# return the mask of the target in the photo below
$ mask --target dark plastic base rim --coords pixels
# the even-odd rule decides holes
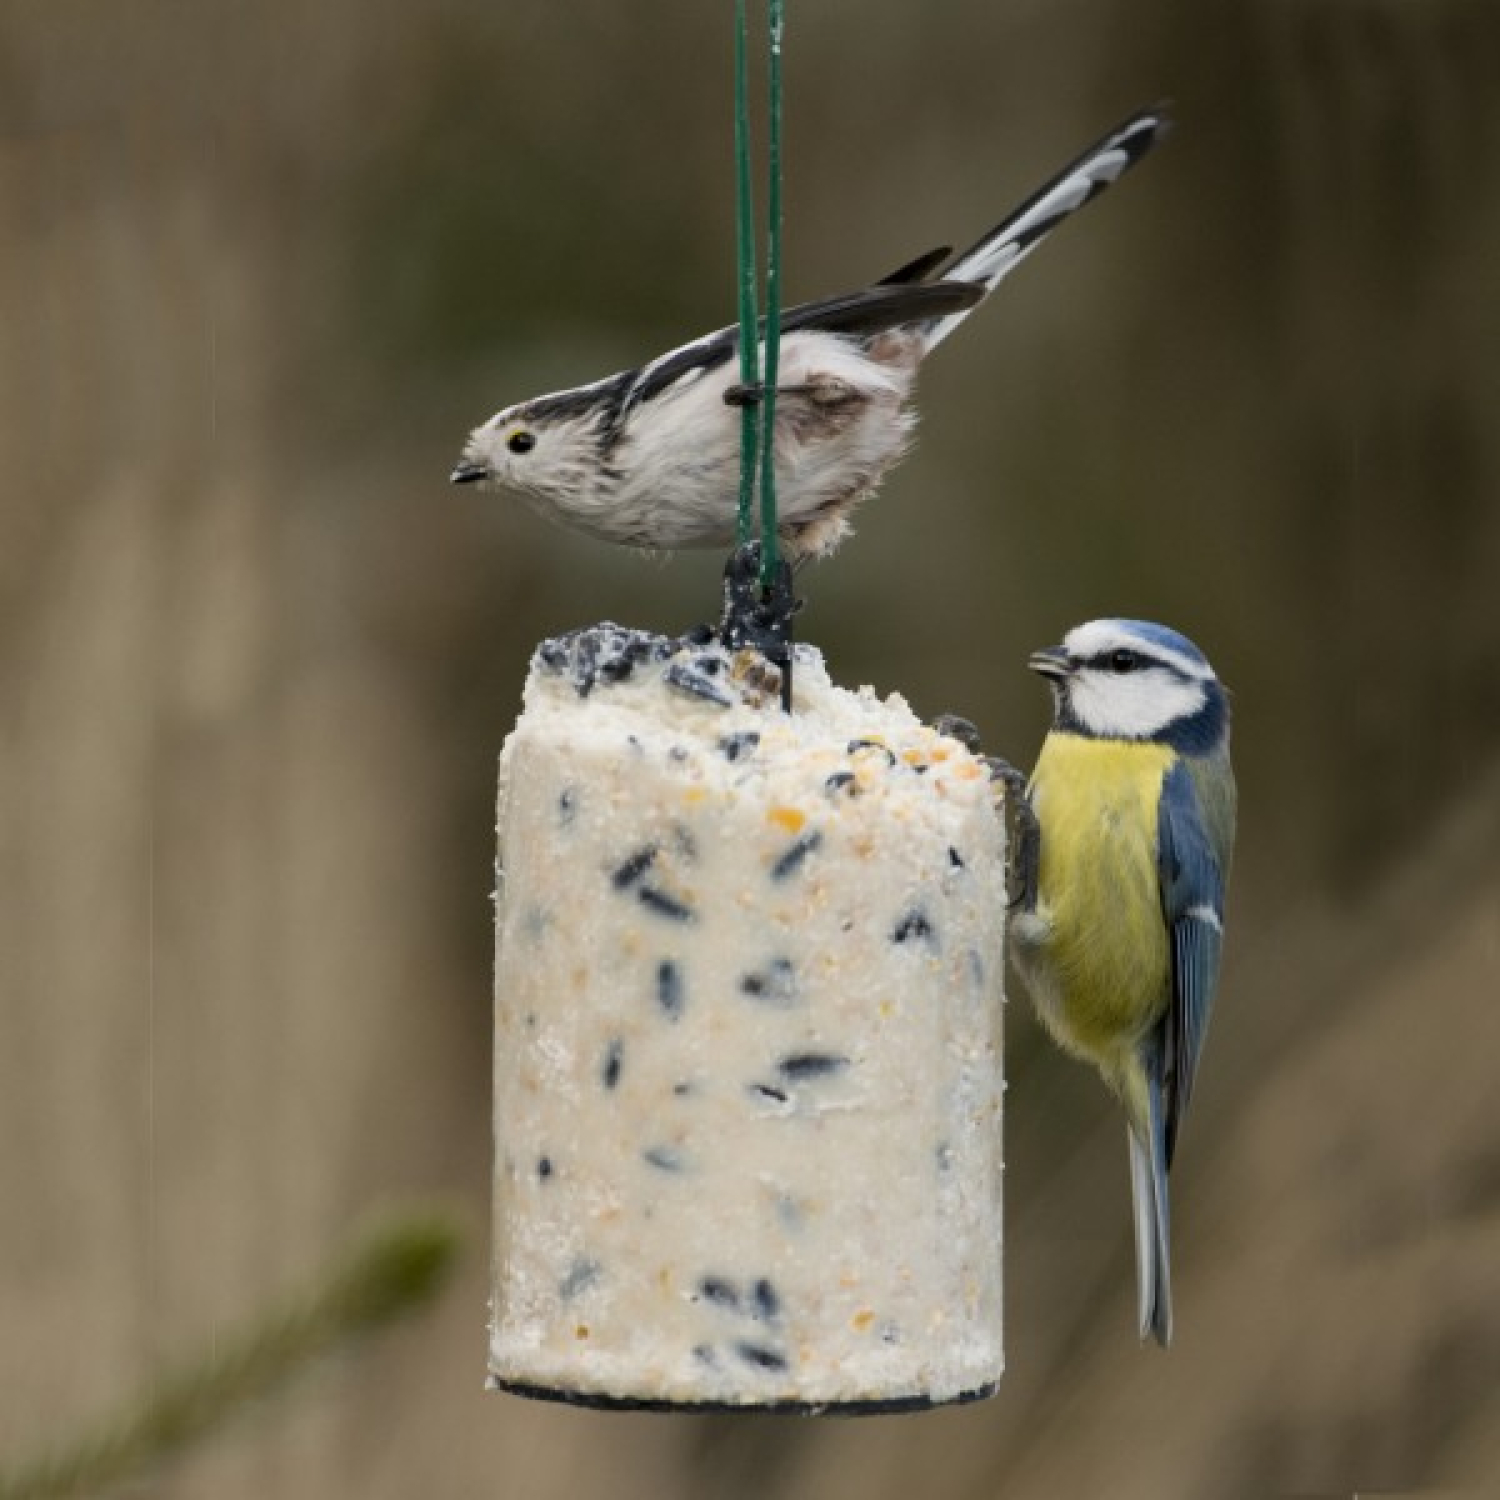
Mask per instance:
[[[915,1395],[865,1400],[814,1402],[790,1400],[733,1402],[717,1401],[678,1401],[568,1390],[489,1376],[488,1387],[525,1398],[601,1410],[688,1414],[726,1414],[854,1417],[896,1415],[972,1403],[995,1396],[999,1388],[998,1380],[943,1398]]]

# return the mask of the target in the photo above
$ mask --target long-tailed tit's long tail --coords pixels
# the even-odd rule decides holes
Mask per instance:
[[[1170,126],[1165,111],[1156,109],[1138,112],[1080,156],[934,279],[979,283],[987,294],[1066,218],[1093,199],[1138,161]],[[974,310],[971,306],[930,322],[925,339],[928,352],[943,340]]]

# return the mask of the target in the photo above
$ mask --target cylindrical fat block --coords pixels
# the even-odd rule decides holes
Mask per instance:
[[[496,1158],[491,1378],[519,1392],[599,1405],[893,1410],[989,1395],[1001,1374],[1001,1039],[1004,830],[981,762],[919,721],[902,701],[832,687],[816,651],[798,648],[793,713],[779,711],[758,657],[601,626],[544,644],[533,661],[523,713],[501,757],[495,1071]]]

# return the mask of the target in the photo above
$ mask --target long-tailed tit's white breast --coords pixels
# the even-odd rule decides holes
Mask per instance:
[[[1127,120],[1029,198],[968,251],[948,263],[948,248],[927,252],[866,289],[797,306],[784,313],[776,405],[775,458],[781,539],[792,559],[829,554],[850,531],[850,515],[907,449],[915,426],[914,383],[918,366],[1050,232],[1138,161],[1167,127],[1161,111],[1144,111]],[[734,540],[739,480],[740,402],[754,397],[738,386],[738,328],[718,330],[635,368],[579,388],[541,396],[505,408],[472,432],[452,482],[488,482],[516,491],[545,516],[614,543],[653,549],[727,545]]]

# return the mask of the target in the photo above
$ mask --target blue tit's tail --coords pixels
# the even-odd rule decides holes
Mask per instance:
[[[1170,1262],[1170,1225],[1160,1047],[1148,1042],[1142,1059],[1146,1080],[1145,1140],[1133,1119],[1128,1129],[1136,1248],[1140,1337],[1144,1340],[1150,1333],[1163,1348],[1170,1344],[1172,1329]]]
[[[986,295],[1069,215],[1089,202],[1133,165],[1165,132],[1168,122],[1162,109],[1142,111],[1124,122],[1046,184],[939,275],[940,280],[981,284]],[[925,348],[928,352],[945,338],[973,311],[971,306],[931,320],[924,330]],[[895,273],[899,278],[924,277],[930,266],[929,256]]]

